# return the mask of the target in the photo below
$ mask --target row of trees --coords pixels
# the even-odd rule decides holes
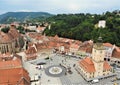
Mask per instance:
[[[19,33],[25,34],[27,32],[35,32],[37,31],[33,30],[26,29],[22,26],[21,25],[15,28],[19,31]],[[8,32],[10,28],[11,27],[5,27],[1,29],[2,32],[7,33],[8,33]]]
[[[115,11],[111,12],[107,12],[103,14],[99,15],[95,14],[82,14],[84,13],[78,14],[61,14],[51,17],[46,20],[49,22],[51,22],[51,29],[48,29],[48,28],[43,32],[47,34],[45,35],[51,36],[55,36],[56,34],[61,37],[63,37],[75,39],[83,41],[92,39],[93,40],[96,42],[98,37],[101,35],[102,38],[103,36],[103,42],[109,42],[113,44],[117,44],[116,45],[120,46],[120,13],[117,12],[119,11]],[[105,20],[106,22],[106,27],[104,28],[99,28],[95,26],[98,24],[99,20]],[[53,22],[55,23],[52,23]]]

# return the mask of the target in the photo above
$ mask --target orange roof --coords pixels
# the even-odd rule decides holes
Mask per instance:
[[[80,61],[79,60],[79,65],[85,70],[90,73],[93,72],[95,72],[95,69],[94,64],[90,57],[86,57],[86,58]],[[104,68],[103,66],[104,70],[108,70],[112,68],[111,67],[107,62],[106,60],[104,63]]]
[[[10,34],[12,38],[13,37],[15,39],[19,37],[20,35],[20,34],[17,30],[16,28],[10,28],[9,33],[8,31],[9,36]]]
[[[94,47],[90,46],[88,48],[87,46],[86,52],[88,53],[92,53],[92,48]]]
[[[35,48],[35,47],[32,46],[30,47],[26,50],[26,54],[30,54],[35,53],[37,52]]]
[[[13,57],[13,60],[4,61],[0,61],[0,69],[4,69],[15,68],[22,67],[22,63],[21,60],[15,57],[14,59]]]
[[[86,58],[80,61],[79,60],[79,65],[88,72],[90,73],[95,72],[95,69],[94,64],[91,59],[92,58],[87,57]]]
[[[120,51],[119,50],[115,48],[112,54],[112,56],[116,58],[120,58]]]
[[[7,85],[10,84],[10,85],[15,85],[18,84],[18,82],[20,82],[19,85],[30,85],[30,77],[28,76],[28,72],[24,68],[0,69],[0,85]],[[27,80],[24,82],[24,80]],[[24,78],[24,80],[22,78]],[[22,79],[22,80],[21,80]],[[25,83],[26,82],[26,83]]]
[[[0,43],[7,43],[12,41],[11,35],[10,37],[8,34],[1,32],[0,33]]]
[[[116,46],[115,48],[117,52],[120,52],[120,48]]]
[[[49,41],[48,44],[50,47],[56,47],[57,45],[57,43],[53,41]]]
[[[109,62],[105,61],[103,67],[104,65],[104,70],[108,70],[112,68],[111,67],[108,63]]]
[[[70,47],[72,48],[79,49],[80,46],[77,44],[71,44]]]
[[[112,47],[114,46],[110,43],[103,43],[104,46],[108,47]]]

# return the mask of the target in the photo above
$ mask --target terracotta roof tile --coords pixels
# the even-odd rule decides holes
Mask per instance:
[[[28,54],[30,54],[37,53],[37,52],[35,48],[36,47],[32,47],[32,46],[28,48],[25,53]]]
[[[115,48],[117,52],[120,52],[120,47],[118,47],[116,46]]]
[[[21,68],[13,68],[11,69],[0,69],[0,85],[6,85],[11,84],[9,85],[14,85],[18,84],[19,81],[20,83],[21,78],[25,78],[26,82],[29,82],[26,84],[21,82],[19,85],[30,85],[30,76],[29,78],[28,73],[25,69]],[[23,79],[22,81],[24,81]]]
[[[4,69],[15,68],[22,67],[22,63],[21,60],[15,57],[14,59],[13,57],[13,60],[4,61],[0,61],[0,69]]]
[[[116,58],[120,58],[120,53],[119,49],[116,49],[116,47],[113,51],[112,56]]]
[[[104,65],[104,70],[108,70],[112,68],[111,67],[108,63],[109,62],[105,61],[103,67]]]
[[[108,47],[112,47],[114,46],[110,43],[103,43],[104,46]]]
[[[86,58],[80,61],[79,60],[79,65],[83,68],[88,72],[90,73],[95,72],[95,69],[94,64],[91,59],[92,58],[87,57]]]
[[[19,37],[20,35],[20,33],[16,30],[18,29],[12,28],[11,28],[8,33],[9,34],[15,39]]]
[[[79,49],[80,46],[77,44],[71,44],[70,47],[72,48]]]
[[[80,61],[79,60],[79,65],[85,70],[90,73],[95,72],[95,69],[93,61],[92,62],[91,58],[87,57],[86,58]],[[108,70],[112,68],[111,67],[107,62],[106,60],[104,63],[103,69],[104,67],[104,70]]]
[[[11,35],[10,37],[9,35],[2,32],[0,32],[0,43],[7,43],[12,41]]]

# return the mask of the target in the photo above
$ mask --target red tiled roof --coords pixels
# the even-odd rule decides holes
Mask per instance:
[[[11,35],[10,37],[9,35],[2,32],[0,32],[0,43],[7,43],[12,41]]]
[[[30,77],[28,76],[28,72],[24,68],[0,69],[0,85],[8,85],[9,83],[10,85],[17,85],[17,84],[19,85],[30,85]],[[26,83],[23,82],[26,81]],[[21,82],[18,84],[18,82]],[[23,77],[24,79],[22,79]],[[22,80],[21,79],[22,79]]]
[[[33,48],[33,45],[31,46],[25,51],[27,60],[29,60],[36,59],[37,55],[37,50],[34,46]]]
[[[114,49],[112,55],[112,56],[116,58],[120,58],[120,49],[118,47]]]
[[[85,70],[90,73],[95,72],[95,69],[93,61],[92,62],[91,58],[87,57],[86,58],[80,61],[79,60],[79,65]],[[104,67],[104,70],[108,70],[112,68],[111,67],[107,62],[106,60],[104,63],[103,69]]]
[[[114,46],[110,43],[103,43],[104,46],[108,47],[112,47]]]
[[[57,43],[53,41],[49,41],[48,44],[50,47],[56,47],[57,45]]]
[[[108,70],[112,68],[111,67],[106,60],[105,62],[104,60],[104,64],[103,67],[104,65],[104,70]]]
[[[11,27],[8,33],[9,34],[15,39],[19,37],[20,35],[20,33],[16,30],[18,29],[12,28]]]
[[[86,52],[88,53],[92,53],[92,48],[94,47],[90,46],[88,48],[87,46]]]
[[[120,47],[118,47],[116,46],[115,48],[117,52],[120,52]]]
[[[13,57],[13,60],[4,61],[0,61],[0,69],[4,69],[15,68],[22,67],[22,63],[21,60],[15,57],[14,59]]]
[[[80,51],[89,52],[87,53],[92,53],[93,44],[88,43],[88,41],[87,41],[82,44],[81,45],[79,49]]]
[[[80,46],[77,44],[71,44],[70,47],[72,48],[79,49]]]
[[[95,69],[94,64],[91,59],[92,58],[87,57],[86,58],[80,61],[79,60],[79,65],[85,70],[90,73],[95,72]]]
[[[54,38],[56,40],[60,39],[59,38],[58,35],[55,35]]]
[[[26,50],[26,54],[32,54],[37,52],[35,48],[35,47],[32,46],[30,47]]]

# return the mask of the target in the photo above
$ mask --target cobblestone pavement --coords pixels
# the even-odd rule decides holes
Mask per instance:
[[[41,59],[40,55],[36,60],[29,61],[25,61],[23,62],[23,66],[28,70],[30,77],[37,75],[38,75],[42,78],[39,79],[39,84],[36,84],[37,85],[50,85],[48,84],[57,85],[103,85],[101,84],[106,85],[113,85],[115,82],[120,84],[120,81],[118,80],[114,82],[112,82],[110,81],[114,78],[113,77],[105,79],[100,80],[99,83],[97,83],[93,84],[93,83],[85,81],[79,73],[75,70],[74,65],[75,64],[81,59],[72,57],[68,56],[65,56],[57,54],[49,54],[49,59],[47,60],[45,60],[43,56]],[[65,66],[68,70],[68,68],[70,68],[71,72],[67,72],[69,71],[67,70],[66,75],[60,74],[63,76],[55,77],[49,76],[48,77],[49,73],[47,74],[45,73],[46,69],[50,69],[48,68],[52,66],[57,66],[55,65],[59,66],[60,64]],[[43,68],[41,69],[37,69],[36,66],[37,66],[36,64],[40,62],[44,62],[47,64],[43,65]],[[120,74],[120,73],[118,74],[119,76]],[[35,84],[31,84],[34,85],[35,85]]]

